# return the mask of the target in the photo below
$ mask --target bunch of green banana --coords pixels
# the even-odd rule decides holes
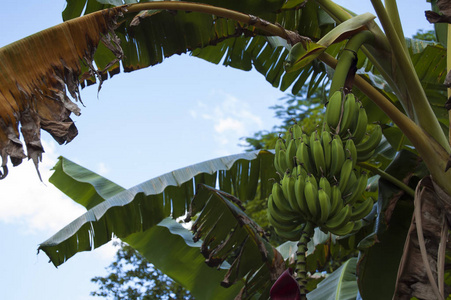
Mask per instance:
[[[333,135],[329,131],[329,126],[325,125],[322,131],[318,130],[314,132],[309,136],[304,133],[299,125],[295,124],[277,141],[274,163],[281,179],[273,184],[273,189],[268,201],[268,218],[276,233],[287,239],[296,240],[300,236],[303,223],[311,222],[326,232],[330,232],[337,235],[346,235],[359,230],[362,226],[360,220],[370,212],[373,206],[373,201],[370,197],[363,200],[362,196],[367,186],[368,174],[357,170],[356,164],[362,154],[373,153],[375,145],[379,144],[381,133],[380,126],[376,126],[370,135],[361,132],[361,125],[351,125],[366,123],[367,118],[363,108],[351,97],[347,97],[350,104],[352,103],[358,113],[363,112],[364,116],[350,123],[351,129],[346,137],[342,137],[339,132]],[[359,144],[355,144],[355,140],[359,140]],[[344,120],[337,120],[339,124]],[[349,124],[348,120],[342,124]]]
[[[272,193],[268,199],[268,208],[267,213],[269,222],[274,228],[277,234],[289,240],[298,240],[300,236],[303,222],[305,224],[305,219],[297,203],[295,193],[295,178],[291,177],[289,173],[286,173],[282,180],[282,185],[277,182],[273,183]]]
[[[355,96],[351,93],[344,95],[342,91],[335,91],[330,97],[326,109],[325,121],[327,125],[333,132],[341,137],[343,141],[349,140],[353,140],[355,146],[357,150],[357,157],[356,161],[365,161],[371,158],[374,153],[375,148],[379,145],[382,137],[382,130],[380,125],[375,125],[374,130],[370,133],[368,133],[368,117],[365,109],[360,102],[356,100]]]
[[[308,174],[299,166],[294,169],[292,174],[286,172],[280,183],[274,183],[272,192],[268,201],[268,217],[270,224],[274,227],[277,234],[287,239],[297,240],[301,233],[302,224],[308,221],[318,226],[324,231],[339,235],[345,235],[360,229],[361,225],[355,226],[355,222],[366,216],[371,211],[374,201],[370,198],[362,199],[362,195],[367,185],[368,175],[364,172],[357,174],[355,170],[349,169],[353,163],[348,159],[349,163],[343,168],[344,172],[349,172],[348,179],[339,181],[346,183],[332,185],[324,175],[317,180],[312,174]]]
[[[299,144],[304,134],[300,126],[296,124],[292,127],[285,133],[284,138],[280,137],[276,140],[275,151],[274,166],[279,174],[283,174],[288,171],[291,171],[296,165],[295,161],[296,153]]]
[[[359,102],[356,102],[355,96],[351,93],[346,95],[341,91],[335,91],[330,97],[327,104],[326,109],[325,120],[330,129],[343,138],[349,136],[350,132],[355,132],[362,129],[366,131],[367,121],[362,125],[360,124],[362,127],[357,128],[357,120],[360,119],[360,108],[361,106]],[[362,120],[364,115],[367,115],[363,113]]]

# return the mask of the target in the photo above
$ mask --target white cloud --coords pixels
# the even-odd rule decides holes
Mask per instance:
[[[197,112],[194,110],[189,110],[189,112],[190,116],[194,119],[197,119]]]
[[[240,138],[251,135],[255,132],[264,128],[264,123],[261,117],[253,112],[250,106],[246,101],[221,91],[213,90],[209,96],[216,101],[202,102],[198,100],[196,111],[190,112],[193,118],[200,117],[211,124],[215,132],[214,139],[218,147],[216,153],[219,155],[227,155],[242,151],[238,144],[243,145],[243,142],[239,142]]]
[[[35,167],[31,161],[24,161],[19,167],[10,167],[9,174],[4,180],[0,181],[0,191],[2,191],[2,195],[0,203],[0,222],[20,225],[24,232],[32,233],[38,231],[44,231],[50,233],[54,233],[83,213],[86,210],[66,197],[63,193],[56,189],[48,180],[52,173],[51,169],[57,161],[57,155],[55,152],[55,144],[43,141],[43,145],[46,151],[39,168],[43,182],[40,181],[36,173]]]
[[[228,117],[227,118],[219,119],[214,126],[214,129],[219,133],[223,133],[227,131],[235,131],[236,133],[243,134],[245,131],[245,125],[242,121]]]
[[[113,238],[113,240],[108,243],[103,245],[92,252],[97,257],[103,260],[108,261],[113,261],[119,247],[120,246],[116,246],[112,243],[116,240],[117,241],[120,239]]]
[[[51,184],[48,180],[52,173],[51,168],[57,163],[57,155],[55,151],[56,143],[43,140],[43,144],[45,151],[42,162],[39,168],[43,182],[40,181],[33,164],[31,161],[25,161],[18,167],[11,167],[8,175],[4,180],[0,181],[0,190],[2,193],[0,204],[0,224],[5,223],[17,226],[24,235],[35,234],[43,234],[49,237],[67,225],[86,211],[83,207],[74,202]],[[92,252],[97,258],[107,261],[112,261],[118,249],[111,242],[100,247]],[[97,168],[99,173],[105,173],[109,170],[103,163],[99,163]]]
[[[110,171],[110,170],[106,164],[102,162],[99,162],[97,166],[96,173],[98,173],[98,174],[103,176],[107,175]]]

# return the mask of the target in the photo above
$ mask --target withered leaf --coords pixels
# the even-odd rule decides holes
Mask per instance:
[[[78,134],[75,126],[68,116],[72,113],[79,115],[81,109],[68,97],[68,93],[76,101],[81,101],[79,92],[80,78],[85,79],[80,63],[83,59],[90,68],[90,77],[96,76],[101,84],[103,74],[96,70],[92,64],[94,54],[101,39],[116,57],[115,64],[123,55],[117,37],[114,32],[117,17],[122,15],[126,7],[117,7],[111,9],[100,11],[62,23],[15,42],[0,49],[0,151],[2,159],[2,167],[6,167],[6,162],[9,156],[13,166],[20,164],[25,157],[31,158],[37,168],[44,150],[40,140],[40,130],[43,129],[49,132],[60,144],[69,142]],[[20,139],[20,132],[24,138],[28,153],[25,156]],[[4,173],[0,178],[5,178]]]

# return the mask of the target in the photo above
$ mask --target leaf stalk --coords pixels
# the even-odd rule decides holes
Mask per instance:
[[[146,2],[127,5],[127,9],[128,13],[134,13],[146,10],[156,10],[160,9],[165,10],[176,10],[196,12],[210,14],[225,18],[231,19],[242,23],[251,25],[271,35],[278,36],[290,41],[287,30],[280,26],[276,25],[254,16],[236,11],[224,8],[201,3],[197,3],[178,1],[156,1],[154,2]]]
[[[383,27],[386,35],[390,43],[395,60],[400,73],[404,79],[402,83],[406,85],[406,89],[413,106],[414,115],[413,117],[416,123],[430,135],[449,153],[451,152],[451,148],[447,139],[430,105],[409,55],[405,51],[397,32],[381,0],[371,0],[371,1]],[[410,99],[404,99],[407,101]]]
[[[356,163],[361,167],[378,175],[382,178],[388,181],[397,186],[408,194],[413,198],[415,195],[415,191],[407,185],[393,176],[382,170],[368,163],[364,162],[363,162]]]

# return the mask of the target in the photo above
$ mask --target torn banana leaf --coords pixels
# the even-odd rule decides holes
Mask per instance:
[[[55,266],[59,266],[72,256],[79,252],[92,250],[110,241],[113,236],[119,237],[143,254],[162,271],[189,288],[206,288],[193,276],[205,272],[210,281],[216,281],[216,288],[220,288],[220,283],[226,275],[228,271],[218,271],[205,265],[205,260],[199,252],[198,246],[192,253],[197,253],[202,259],[196,257],[196,263],[191,271],[178,273],[173,263],[161,258],[158,248],[162,242],[173,243],[169,240],[165,241],[153,240],[154,235],[165,239],[157,225],[167,217],[175,219],[185,215],[195,191],[194,186],[200,183],[218,187],[227,192],[243,199],[266,198],[271,191],[271,184],[269,179],[277,176],[273,165],[274,153],[262,150],[219,158],[197,164],[171,172],[145,182],[129,189],[125,189],[98,175],[62,157],[55,167],[50,181],[75,201],[88,208],[88,211],[39,246],[39,249],[46,253]],[[231,289],[236,291],[243,287],[238,281]],[[169,255],[168,260],[175,258]],[[207,274],[212,271],[215,275]]]
[[[244,278],[245,286],[242,295],[246,299],[263,291],[268,291],[277,278],[285,271],[286,267],[282,255],[269,243],[262,228],[246,215],[240,206],[240,201],[236,197],[202,184],[198,186],[196,195],[191,204],[188,216],[194,216],[200,213],[197,217],[192,229],[194,233],[194,240],[203,239],[201,251],[210,267],[217,268],[227,261],[231,261],[231,266],[221,284],[226,287],[233,285]]]

